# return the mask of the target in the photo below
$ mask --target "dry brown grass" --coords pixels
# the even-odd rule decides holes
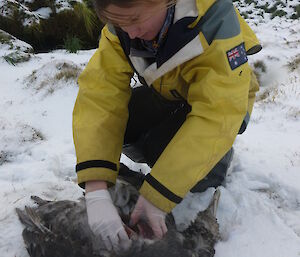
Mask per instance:
[[[72,80],[77,80],[78,77],[81,71],[81,69],[77,67],[67,63],[63,63],[56,66],[56,67],[59,71],[55,76],[55,80],[59,80],[57,81],[64,79],[65,81]]]
[[[287,67],[288,65],[289,70],[292,72],[299,68],[300,64],[300,54],[298,54],[292,61],[288,62]]]

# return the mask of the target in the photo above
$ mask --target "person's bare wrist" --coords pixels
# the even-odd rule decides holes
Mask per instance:
[[[96,191],[96,190],[107,189],[107,183],[106,181],[98,180],[96,181],[87,181],[85,184],[85,189],[86,193]]]

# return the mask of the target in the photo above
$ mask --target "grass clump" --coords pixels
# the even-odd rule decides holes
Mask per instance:
[[[246,12],[242,12],[240,13],[241,15],[244,19],[248,19],[249,17],[247,13]]]
[[[252,3],[254,3],[256,6],[257,2],[254,0],[245,0],[245,2],[248,6],[249,5]]]
[[[37,93],[41,94],[43,97],[54,93],[61,89],[66,87],[75,85],[76,87],[76,82],[79,76],[82,71],[81,67],[72,62],[60,61],[55,61],[43,65],[42,67],[37,70],[34,70],[29,76],[25,78],[24,82],[28,88],[32,88]]]
[[[99,32],[104,24],[99,22],[93,9],[90,4],[85,3],[86,0],[81,3],[77,1],[67,1],[73,8],[69,9],[63,9],[58,12],[56,10],[60,9],[60,1],[50,0],[37,0],[33,1],[27,1],[23,3],[30,11],[40,7],[50,7],[52,10],[50,17],[46,19],[39,19],[32,15],[29,17],[26,11],[18,6],[15,0],[14,5],[10,7],[11,13],[5,16],[0,15],[0,19],[1,29],[7,32],[17,38],[30,44],[36,52],[42,52],[50,50],[59,49],[63,48],[66,40],[66,35],[76,36],[80,41],[81,49],[95,49],[98,45]]]
[[[266,89],[265,91],[257,96],[256,97],[256,102],[258,102],[266,100],[271,94],[270,89]]]
[[[300,54],[298,54],[295,58],[295,59],[287,63],[289,64],[287,65],[288,67],[291,72],[295,71],[300,65]]]
[[[81,20],[82,20],[85,26],[86,30],[88,34],[92,39],[93,35],[93,30],[97,25],[97,17],[95,13],[89,8],[87,4],[78,2],[78,3],[75,4],[73,8],[74,8],[75,15]]]
[[[3,32],[3,31],[0,30],[0,43],[3,44],[11,44],[11,40],[14,38],[8,34]]]
[[[14,66],[19,63],[21,63],[29,61],[31,57],[30,54],[24,53],[25,52],[16,51],[4,56],[3,57],[6,62]]]
[[[286,14],[288,13],[283,10],[276,10],[276,11],[272,13],[271,18],[272,19],[276,17],[276,16],[281,17],[288,15]]]
[[[10,154],[8,152],[0,151],[0,165],[4,165],[2,164],[9,162],[9,160]]]
[[[298,4],[298,5],[293,7],[295,12],[296,13],[292,14],[291,19],[299,19],[300,17],[300,4]]]
[[[256,102],[263,102],[267,104],[274,103],[278,100],[278,97],[284,94],[284,91],[280,89],[276,88],[268,88],[264,90],[263,93],[259,94],[256,98]]]
[[[267,70],[266,66],[264,62],[259,60],[260,61],[257,61],[253,64],[254,68],[259,70],[264,73],[267,71]]]
[[[254,67],[253,71],[260,85],[261,85],[261,76],[263,72],[264,74],[267,70],[265,63],[262,61],[259,60],[257,61],[253,64],[253,69]]]
[[[57,66],[57,68],[59,71],[55,76],[55,80],[60,80],[64,79],[65,81],[72,80],[77,80],[78,77],[81,71],[81,69],[75,66],[73,66],[67,63],[63,63],[62,65]]]
[[[273,5],[269,5],[271,4],[267,2],[267,3],[263,4],[265,5],[256,6],[261,9],[266,13],[267,13],[271,14],[271,19],[275,18],[276,16],[281,17],[288,15],[286,14],[288,13],[283,10],[278,8],[282,7],[286,7],[286,3],[283,2],[279,0],[279,1],[277,0]]]
[[[29,142],[34,142],[41,141],[45,139],[44,135],[38,130],[28,125],[23,125],[23,130],[21,132],[22,136],[23,136],[21,140],[22,143]]]
[[[265,13],[273,13],[277,10],[277,6],[275,5],[269,8],[269,3],[264,4],[266,5],[258,6],[262,9],[263,9]]]
[[[81,40],[77,37],[76,36],[72,36],[68,35],[64,41],[64,48],[70,53],[76,53],[82,48],[82,44]]]

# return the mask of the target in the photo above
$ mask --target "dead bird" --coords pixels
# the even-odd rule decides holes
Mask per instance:
[[[131,247],[126,251],[120,253],[110,252],[106,250],[100,238],[95,237],[89,227],[87,217],[84,197],[78,201],[47,201],[32,195],[32,199],[37,203],[37,207],[27,207],[26,205],[24,210],[17,209],[16,211],[21,222],[25,227],[22,233],[26,248],[31,257],[127,257],[131,256],[140,257],[161,257],[165,256],[180,257],[213,257],[215,252],[214,246],[219,238],[219,227],[216,218],[216,211],[220,194],[217,189],[208,208],[204,212],[199,212],[195,220],[183,231],[177,231],[173,216],[168,214],[166,222],[168,227],[168,233],[160,240],[151,240],[138,237],[137,229],[127,227],[126,232],[134,234]],[[133,209],[138,197],[138,193],[137,189],[128,183],[118,182],[114,188],[110,190],[113,200],[125,225],[128,224],[130,214]]]

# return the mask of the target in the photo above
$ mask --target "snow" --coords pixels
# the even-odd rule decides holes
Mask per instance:
[[[237,0],[233,2],[238,8],[241,14],[246,14],[248,18],[248,20],[251,20],[263,22],[268,21],[273,18],[273,14],[276,10],[286,12],[285,16],[292,19],[293,13],[295,16],[296,12],[296,6],[299,5],[299,1],[295,0],[276,0],[278,1],[270,0],[253,0],[237,1]],[[275,6],[274,10],[271,9]]]
[[[224,186],[220,186],[221,194],[217,217],[220,224],[221,240],[216,246],[216,257],[300,257],[300,88],[300,21],[276,17],[271,20],[248,20],[264,47],[259,54],[249,57],[249,62],[253,65],[258,61],[263,62],[266,68],[265,73],[260,68],[255,69],[260,73],[261,89],[257,98],[249,126],[244,134],[238,137],[234,145],[235,153],[230,173]],[[36,54],[27,62],[11,66],[0,57],[0,93],[0,189],[0,247],[1,257],[28,257],[21,237],[22,227],[17,218],[15,208],[31,205],[30,196],[35,195],[52,200],[67,199],[77,199],[83,192],[76,184],[76,177],[74,169],[76,159],[72,137],[72,111],[78,89],[75,78],[55,80],[64,63],[76,70],[82,70],[95,50],[82,51],[77,54],[71,54],[61,50],[43,54]],[[206,192],[199,194],[188,194],[184,201],[174,209],[177,224],[181,227],[186,226],[199,210],[205,209],[214,190],[210,188]],[[122,155],[122,161],[126,162],[132,169],[141,169],[145,172],[150,171],[146,165],[136,165]],[[0,56],[7,54],[7,48],[0,45]]]
[[[5,37],[8,41],[9,39],[9,43],[1,43],[0,41],[1,55],[1,56],[6,55],[16,50],[24,52],[29,53],[34,51],[31,45],[20,40],[19,40],[13,36],[4,31],[0,29],[0,35],[1,37]]]
[[[50,16],[52,12],[51,8],[49,7],[45,7],[41,8],[31,13],[38,15],[40,18],[44,19],[48,19]]]
[[[24,17],[26,17],[23,22],[23,24],[24,26],[31,25],[37,22],[38,23],[39,22],[39,18],[37,15],[30,11],[30,9],[24,4],[20,3],[20,1],[10,0],[0,0],[0,14],[5,17],[7,16],[10,17],[12,16],[13,18],[13,12],[14,8],[18,10],[20,10],[24,15]],[[13,9],[11,6],[15,6],[14,7]]]
[[[256,61],[262,61],[266,66],[266,73],[261,73],[261,88],[257,98],[249,126],[244,134],[238,137],[234,145],[235,151],[231,174],[228,176],[226,185],[221,188],[221,199],[217,215],[220,225],[222,240],[216,246],[216,257],[235,256],[281,257],[286,256],[293,257],[300,256],[300,191],[299,187],[300,179],[300,65],[294,69],[288,64],[300,58],[300,22],[276,18],[271,21],[265,22],[253,27],[262,43],[264,48],[260,53],[248,58],[253,65]],[[203,203],[199,204],[199,209],[191,207],[190,202],[208,202],[201,195],[189,195],[188,203],[183,203],[183,208],[179,206],[177,208],[190,210],[183,215],[180,210],[176,210],[180,217],[177,221],[180,223],[189,217],[193,217],[197,211],[203,209]],[[265,97],[264,92],[268,92]]]
[[[49,19],[52,13],[52,10],[49,5],[49,1],[44,1],[44,6],[34,11],[30,9],[30,4],[34,3],[37,0],[23,0],[19,1],[13,0],[0,0],[0,15],[4,17],[13,17],[13,10],[16,9],[20,11],[23,15],[22,22],[23,20],[23,26],[30,26],[34,24],[38,24],[40,21],[40,19]],[[82,0],[76,0],[72,1],[68,0],[57,0],[53,2],[53,6],[55,6],[56,13],[59,13],[63,11],[73,9],[71,2],[73,3],[82,3]]]

